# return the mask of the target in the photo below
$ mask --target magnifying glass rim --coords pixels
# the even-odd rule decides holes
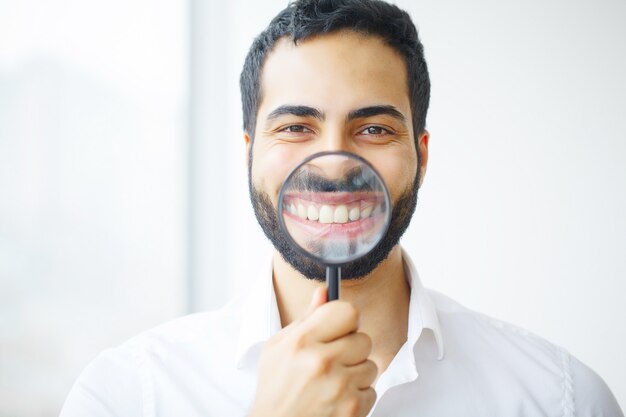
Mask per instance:
[[[301,254],[310,258],[326,266],[342,266],[366,255],[378,245],[389,227],[391,220],[393,207],[392,206],[389,191],[382,177],[376,169],[364,158],[356,154],[345,151],[323,151],[311,155],[307,157],[291,170],[283,182],[280,189],[279,194],[277,210],[277,215],[280,228],[295,250]],[[293,239],[286,226],[284,221],[284,217],[281,213],[284,199],[285,184],[287,184],[295,172],[301,167],[313,159],[328,155],[337,155],[355,159],[369,167],[381,182],[386,206],[389,210],[386,210],[385,220],[380,237],[377,243],[364,253],[360,254],[356,254],[342,261],[329,261],[313,254],[303,248]]]

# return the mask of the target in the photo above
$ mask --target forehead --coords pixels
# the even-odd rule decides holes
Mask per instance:
[[[389,104],[398,107],[409,119],[410,105],[408,94],[406,65],[402,56],[378,37],[360,34],[350,31],[339,32],[311,37],[295,45],[289,37],[280,39],[266,58],[261,77],[261,100],[258,116],[262,117],[273,108],[285,104],[295,104],[310,105],[323,110],[327,113],[348,111],[367,105]]]

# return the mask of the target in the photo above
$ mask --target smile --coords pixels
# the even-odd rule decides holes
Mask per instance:
[[[355,222],[375,216],[381,212],[383,201],[382,196],[372,193],[292,193],[284,196],[283,203],[284,211],[294,217],[311,222],[326,224],[343,224]]]
[[[320,243],[319,239],[342,240],[351,240],[368,241],[383,226],[385,217],[383,212],[384,200],[382,194],[369,192],[322,192],[314,193],[308,192],[306,193],[290,193],[283,198],[283,217],[290,233],[299,243],[303,243],[311,239]]]

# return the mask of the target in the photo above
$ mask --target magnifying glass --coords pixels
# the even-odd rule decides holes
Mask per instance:
[[[328,288],[328,301],[338,299],[342,266],[367,255],[380,241],[386,232],[391,220],[391,201],[389,192],[382,178],[372,166],[360,156],[344,151],[317,153],[306,158],[288,174],[280,189],[278,203],[278,218],[281,229],[295,250],[326,267],[326,281]]]

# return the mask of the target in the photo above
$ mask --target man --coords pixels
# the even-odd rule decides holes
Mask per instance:
[[[189,316],[160,326],[100,355],[83,373],[66,401],[62,416],[327,416],[623,416],[609,389],[595,373],[559,348],[520,329],[467,310],[446,297],[424,290],[409,257],[398,244],[411,219],[427,166],[429,133],[424,129],[430,90],[428,72],[417,33],[408,15],[396,7],[376,0],[301,1],[290,4],[252,44],[241,78],[245,141],[249,159],[250,192],[257,219],[275,247],[271,272],[260,271],[257,287],[218,311]],[[381,242],[370,255],[343,267],[342,300],[325,303],[324,270],[292,249],[278,227],[276,212],[279,188],[288,172],[303,159],[318,151],[348,151],[367,159],[379,172],[389,188],[393,205],[392,224]]]

